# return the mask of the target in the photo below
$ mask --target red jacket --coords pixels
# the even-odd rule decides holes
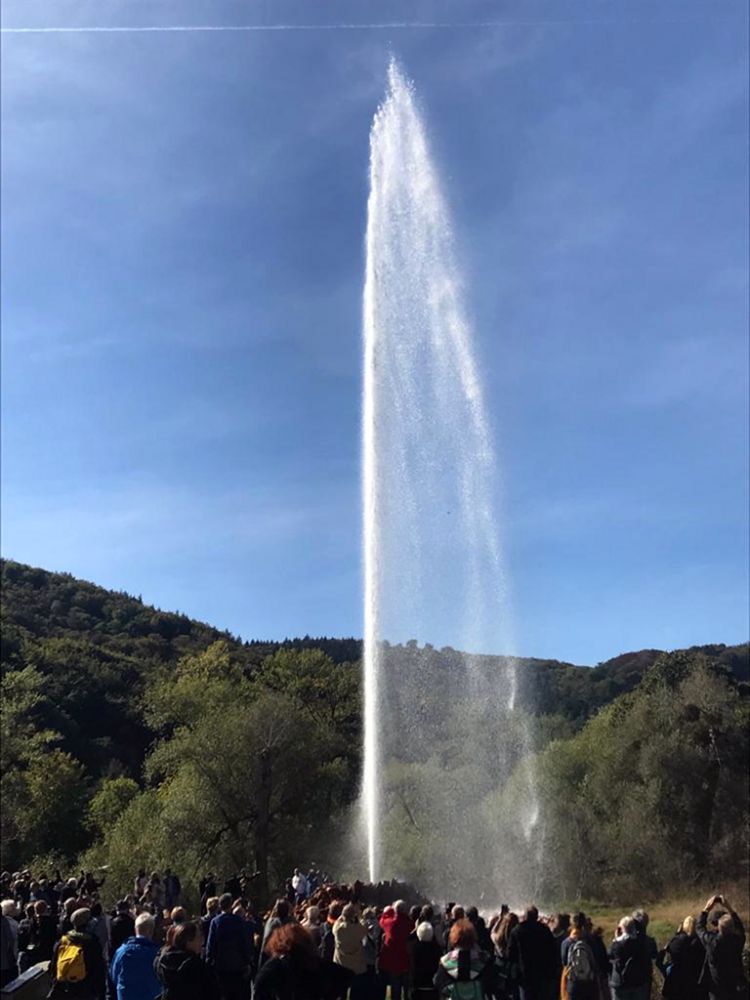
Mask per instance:
[[[382,945],[379,957],[379,967],[381,971],[396,975],[408,974],[410,965],[409,960],[408,939],[413,929],[411,919],[404,913],[390,915],[390,906],[379,920],[384,933]]]

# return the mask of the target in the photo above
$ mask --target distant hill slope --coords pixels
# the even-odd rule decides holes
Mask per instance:
[[[247,641],[178,613],[166,612],[143,603],[142,598],[105,589],[63,573],[55,573],[2,559],[2,662],[5,672],[31,665],[47,677],[45,709],[38,723],[62,734],[64,745],[94,774],[125,773],[138,777],[152,735],[144,726],[140,704],[147,676],[158,666],[174,664],[185,654],[200,652],[216,641],[225,641],[246,670],[251,671],[278,648],[320,648],[336,663],[356,661],[361,657],[361,641],[355,638],[305,637],[280,641],[260,640]],[[535,714],[558,720],[568,732],[577,729],[604,704],[635,688],[662,651],[650,649],[625,653],[592,668],[551,660],[523,659],[521,703]],[[731,672],[738,681],[748,681],[748,644],[731,647],[720,644],[691,649],[702,654],[718,670]],[[410,642],[416,656],[430,655],[439,670],[459,667],[463,654],[449,648],[420,650]],[[504,658],[487,656],[488,670],[503,662]]]

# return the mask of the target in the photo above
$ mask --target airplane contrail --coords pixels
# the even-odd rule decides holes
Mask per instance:
[[[159,25],[137,26],[43,26],[1,27],[0,32],[6,34],[87,33],[126,33],[193,32],[257,32],[310,31],[410,29],[488,28],[520,23],[515,21],[494,21],[486,22],[441,23],[437,22],[395,22],[316,24],[254,24],[232,25]]]
[[[548,19],[514,19],[477,22],[393,22],[314,24],[296,24],[184,25],[73,25],[0,27],[0,34],[96,34],[131,33],[196,33],[337,31],[422,29],[426,30],[481,29],[515,26],[600,24],[616,25],[637,22],[642,19],[632,18],[572,19],[568,18]],[[677,18],[671,19],[656,18],[648,19],[648,23],[684,23],[688,21],[724,21],[730,18],[717,18],[693,19]]]

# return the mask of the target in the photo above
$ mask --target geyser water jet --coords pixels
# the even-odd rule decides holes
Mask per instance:
[[[496,463],[447,205],[411,86],[394,61],[389,67],[388,92],[372,123],[363,318],[364,380],[362,405],[364,593],[364,764],[362,802],[367,832],[369,877],[373,881],[398,875],[410,878],[426,891],[478,900],[487,890],[521,898],[532,886],[528,845],[539,812],[526,756],[529,746],[527,727],[516,705],[518,681],[515,661],[481,654],[507,652],[511,638],[496,512]],[[438,652],[429,642],[451,643]],[[461,848],[452,846],[459,831]]]

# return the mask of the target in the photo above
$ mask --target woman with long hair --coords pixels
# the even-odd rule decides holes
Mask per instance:
[[[263,964],[267,959],[268,954],[267,947],[269,941],[274,931],[280,927],[294,921],[291,905],[287,899],[278,897],[265,924],[262,937],[260,963]]]
[[[511,933],[519,923],[519,917],[513,912],[506,912],[496,923],[491,932],[494,952],[494,984],[493,993],[498,1000],[517,1000],[519,993],[519,970],[514,962],[509,959],[509,941]]]

